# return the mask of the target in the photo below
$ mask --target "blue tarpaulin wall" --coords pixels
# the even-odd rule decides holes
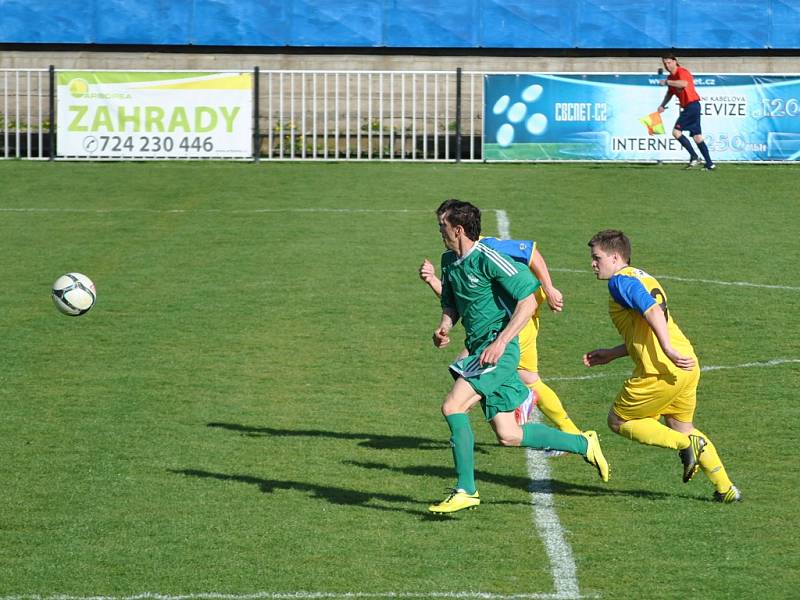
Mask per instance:
[[[162,45],[287,46],[421,48],[584,48],[794,49],[800,47],[800,0],[101,0],[0,0],[0,43],[133,44]]]

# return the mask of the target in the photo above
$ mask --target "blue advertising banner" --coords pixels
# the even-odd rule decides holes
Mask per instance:
[[[664,134],[642,122],[655,111],[663,99],[666,89],[660,83],[666,75],[628,74],[499,74],[484,76],[484,160],[503,160],[686,160],[686,152],[670,134],[680,111],[674,96],[662,114]],[[703,135],[715,161],[800,161],[800,75],[694,75],[696,89],[701,97]]]

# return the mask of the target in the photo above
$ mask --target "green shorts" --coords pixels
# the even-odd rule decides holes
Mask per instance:
[[[486,342],[476,349],[474,353],[452,363],[449,368],[454,377],[463,377],[481,397],[481,405],[487,422],[499,413],[513,411],[528,398],[529,391],[519,376],[517,371],[520,354],[517,338],[513,339],[496,365],[479,366],[479,358],[483,350],[490,342]]]

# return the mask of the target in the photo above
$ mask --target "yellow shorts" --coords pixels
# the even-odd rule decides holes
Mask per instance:
[[[700,372],[699,364],[691,371],[676,369],[677,372],[667,375],[650,375],[642,377],[633,377],[626,380],[612,407],[615,414],[625,420],[648,418],[658,419],[662,416],[669,416],[683,422],[692,422],[696,405],[696,395]]]
[[[539,329],[539,317],[538,311],[525,326],[518,335],[520,350],[520,359],[518,368],[529,372],[538,373],[538,363],[537,340]]]

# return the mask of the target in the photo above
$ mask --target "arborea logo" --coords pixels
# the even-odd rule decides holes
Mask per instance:
[[[83,79],[79,78],[75,78],[70,81],[68,87],[69,91],[72,96],[76,98],[80,98],[87,94],[89,90],[89,85],[87,81]]]

